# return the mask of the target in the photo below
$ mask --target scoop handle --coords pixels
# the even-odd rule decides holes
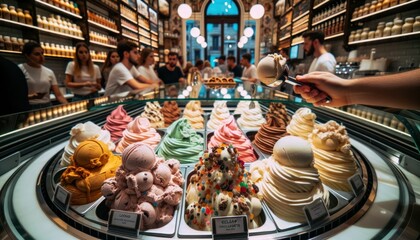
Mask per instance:
[[[311,87],[313,89],[317,89],[315,85],[310,83],[303,83],[298,81],[294,78],[289,76],[288,75],[285,81],[287,83],[293,85],[300,86],[307,85]],[[327,95],[326,99],[329,103],[332,99],[331,97]]]

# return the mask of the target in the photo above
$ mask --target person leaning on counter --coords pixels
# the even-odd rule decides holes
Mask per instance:
[[[143,90],[149,88],[154,88],[158,87],[158,83],[150,83],[152,84],[138,82],[142,79],[135,80],[140,77],[140,74],[134,65],[137,65],[139,56],[137,44],[123,40],[118,43],[117,47],[117,51],[120,57],[120,62],[115,65],[110,72],[108,81],[105,90],[105,96],[108,96],[125,92],[128,92],[132,90]]]
[[[82,42],[76,43],[76,50],[74,60],[68,63],[66,70],[66,76],[65,83],[67,87],[71,89],[74,95],[73,101],[76,101],[99,97],[99,93],[98,92],[101,88],[101,75],[99,67],[93,63],[90,53],[90,51],[86,43]]]
[[[44,66],[43,65],[45,60],[44,55],[44,51],[40,44],[36,42],[33,41],[25,43],[23,47],[22,53],[27,60],[27,62],[19,65],[19,67],[24,74],[28,85],[28,97],[30,105],[32,110],[51,106],[50,93],[52,91],[59,102],[63,104],[67,103],[67,101],[63,96],[60,90],[59,90],[56,78],[54,72],[50,69]]]

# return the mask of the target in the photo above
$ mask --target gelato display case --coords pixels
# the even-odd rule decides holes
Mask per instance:
[[[15,239],[209,239],[215,236],[211,228],[213,217],[233,216],[246,216],[246,237],[253,239],[347,239],[351,237],[359,239],[415,239],[419,237],[420,211],[419,207],[420,185],[420,113],[415,111],[372,108],[365,106],[351,106],[339,108],[316,108],[299,98],[274,89],[235,80],[236,84],[203,84],[196,82],[190,85],[171,85],[145,92],[132,92],[122,96],[103,97],[30,112],[1,117],[0,154],[0,187],[1,191],[0,236]],[[152,147],[138,151],[143,155],[156,155],[157,166],[171,169],[168,178],[180,185],[178,190],[167,190],[171,184],[156,183],[161,173],[169,170],[150,170],[155,180],[151,180],[155,190],[140,190],[134,202],[149,198],[151,193],[165,195],[151,204],[127,207],[130,201],[123,202],[122,191],[110,186],[130,174],[147,183],[149,179],[133,168],[127,172],[128,153],[138,141],[147,141]],[[78,182],[85,187],[102,186],[102,194],[83,196],[81,202],[69,201],[68,205],[59,200],[63,189],[64,181],[80,173],[74,165],[79,155],[97,159],[90,164],[101,164],[104,154],[115,162],[122,161],[119,168],[105,165],[100,173],[103,179],[98,183]],[[137,231],[116,231],[111,222],[113,208],[140,211],[141,220]],[[341,134],[333,141],[343,142],[350,161],[342,155],[329,155],[317,145],[317,136],[331,135],[324,129],[338,129]],[[307,130],[302,119],[296,119],[295,115],[309,117],[318,125]],[[92,150],[82,153],[81,138],[89,139],[91,149],[103,149],[99,153]],[[275,163],[278,156],[298,156],[296,161]],[[124,180],[119,186],[129,197],[130,181]],[[275,199],[287,199],[289,205],[276,204]],[[304,140],[297,135],[306,131],[312,135]],[[302,182],[294,180],[296,176],[305,176]],[[100,139],[106,144],[100,144],[92,138]],[[179,159],[179,165],[169,159]],[[222,144],[232,138],[228,145]],[[340,184],[334,182],[341,177]],[[135,188],[142,189],[140,184]]]

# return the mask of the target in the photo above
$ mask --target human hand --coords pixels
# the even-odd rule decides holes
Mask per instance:
[[[308,74],[296,77],[296,79],[304,84],[301,86],[294,86],[295,93],[300,94],[307,102],[312,103],[316,106],[324,106],[337,107],[350,104],[350,93],[347,88],[348,84],[351,80],[348,81],[340,78],[333,74],[328,72],[313,72]],[[328,95],[331,99],[329,102],[327,99]],[[313,88],[307,84],[312,84]]]

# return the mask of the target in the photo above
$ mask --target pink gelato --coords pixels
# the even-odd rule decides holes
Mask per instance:
[[[239,155],[239,159],[245,162],[251,162],[257,160],[252,147],[250,140],[246,138],[235,122],[233,116],[231,116],[216,130],[208,143],[208,148],[210,149],[218,146],[222,144],[222,143],[231,144],[237,149]]]
[[[127,146],[133,143],[140,142],[147,144],[153,148],[153,149],[157,146],[161,139],[160,134],[153,128],[152,128],[150,123],[148,119],[138,116],[133,121],[128,124],[127,129],[123,133],[123,137],[116,148],[116,152],[122,153]]]
[[[143,214],[142,224],[141,229],[147,229],[161,227],[173,220],[174,210],[180,202],[182,197],[183,191],[181,187],[185,182],[179,169],[180,165],[179,161],[174,159],[165,160],[156,156],[153,150],[149,145],[142,143],[135,143],[128,146],[122,153],[122,164],[118,169],[115,176],[105,181],[102,186],[101,191],[106,200],[106,205],[113,209],[137,212]]]
[[[114,142],[120,139],[123,135],[122,135],[127,126],[133,119],[129,116],[125,110],[124,111],[123,105],[119,105],[115,110],[111,112],[111,114],[107,117],[107,121],[103,127],[103,129],[108,130],[111,134],[111,138]]]

